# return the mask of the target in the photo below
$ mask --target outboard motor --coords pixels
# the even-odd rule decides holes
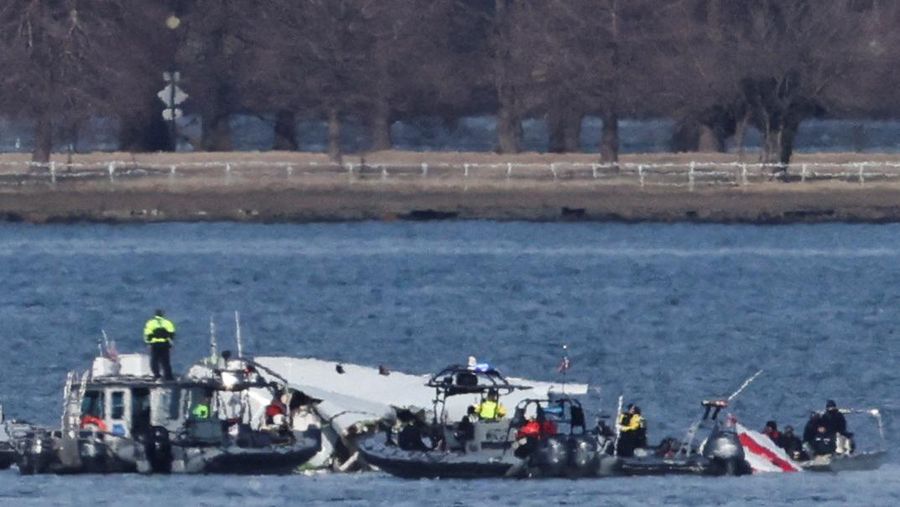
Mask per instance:
[[[733,476],[749,474],[752,470],[745,459],[743,448],[737,435],[733,429],[728,428],[723,429],[717,423],[710,433],[703,447],[703,456],[710,460],[717,465],[714,470],[715,474]]]
[[[568,441],[568,453],[569,457],[570,475],[578,477],[582,477],[594,474],[597,468],[598,458],[598,449],[596,440],[588,435],[579,435],[575,436],[571,436]]]
[[[542,475],[549,476],[561,476],[565,470],[568,463],[568,456],[569,454],[565,437],[551,436],[545,439],[540,441],[537,451],[533,456],[534,464],[540,471]]]
[[[170,437],[168,430],[161,426],[153,426],[150,430],[145,445],[145,453],[153,473],[170,473],[172,465],[172,449]]]

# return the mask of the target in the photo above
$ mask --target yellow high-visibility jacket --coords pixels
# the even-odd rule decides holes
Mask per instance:
[[[620,427],[621,425],[620,431],[624,432],[631,431],[635,431],[642,428],[644,425],[642,416],[639,414],[620,414],[619,421]]]
[[[506,413],[505,407],[497,401],[485,400],[476,406],[476,412],[481,420],[497,420],[505,417]]]
[[[171,343],[175,335],[175,327],[173,323],[163,317],[155,316],[146,322],[144,329],[144,339],[147,344],[164,343]]]

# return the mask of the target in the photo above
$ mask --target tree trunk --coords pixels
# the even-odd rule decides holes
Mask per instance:
[[[283,151],[298,151],[296,115],[292,110],[279,110],[276,114],[274,129],[274,134],[273,149]]]
[[[517,102],[516,91],[511,78],[510,67],[512,63],[511,49],[511,37],[510,33],[512,29],[508,11],[512,7],[510,0],[495,0],[495,43],[494,80],[498,102],[497,123],[498,149],[499,153],[519,153],[522,131]]]
[[[570,111],[567,117],[564,144],[564,148],[565,152],[578,152],[580,148],[581,132],[581,128],[583,117],[580,112]]]
[[[167,123],[162,119],[158,102],[156,97],[152,97],[152,102],[148,103],[148,108],[122,112],[119,118],[119,129],[118,134],[119,150],[127,152],[141,152],[174,151],[175,147],[173,144]]]
[[[515,100],[512,95],[511,86],[506,85],[499,87],[500,101],[497,122],[498,148],[499,153],[518,153],[520,149],[522,130],[521,124],[515,104]]]
[[[218,110],[207,112],[203,117],[201,147],[203,151],[231,151],[232,149],[230,122],[230,118],[228,114]]]
[[[552,153],[561,153],[565,152],[565,144],[566,128],[564,114],[560,109],[558,104],[553,104],[547,114],[546,119],[549,137],[548,151]]]
[[[579,150],[581,129],[581,115],[563,102],[555,104],[547,115],[547,123],[549,134],[549,140],[548,151],[555,153],[577,152]]]
[[[341,123],[338,109],[334,107],[328,108],[328,155],[331,161],[340,163],[342,158],[341,141]]]
[[[793,152],[796,133],[799,128],[799,121],[787,120],[782,127],[779,151],[779,162],[784,166],[786,174],[787,167],[790,162]]]
[[[750,116],[745,114],[736,124],[735,137],[735,144],[739,160],[743,161],[744,157],[745,147],[744,143],[745,141],[746,130]]]
[[[619,122],[617,112],[613,109],[606,110],[602,117],[602,130],[600,144],[601,161],[604,163],[617,163],[619,152]]]
[[[699,126],[698,152],[725,152],[725,140],[718,130],[710,125],[702,124],[702,122]]]
[[[371,119],[372,150],[378,151],[383,150],[388,150],[392,148],[392,140],[390,114],[390,106],[387,99],[380,97],[375,104]]]
[[[32,162],[43,164],[49,163],[52,150],[52,138],[53,128],[49,113],[40,113],[35,128],[35,142],[32,154]]]

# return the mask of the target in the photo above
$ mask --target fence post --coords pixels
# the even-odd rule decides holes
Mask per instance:
[[[801,183],[806,181],[807,175],[807,164],[805,163],[801,165]]]
[[[741,169],[741,174],[742,186],[746,186],[748,184],[747,171],[747,164],[742,162],[741,166],[742,170]]]
[[[225,172],[226,184],[230,184],[231,180],[231,164],[226,162],[225,167]]]
[[[55,161],[50,161],[49,165],[51,178],[51,184],[54,185],[56,184],[56,165]]]
[[[551,163],[550,165],[550,169],[553,175],[554,180],[558,179],[557,178],[557,174],[556,165],[555,163]]]
[[[424,162],[421,165],[422,177],[427,177],[428,171],[428,164]]]
[[[644,168],[643,164],[639,164],[638,167],[638,172],[640,187],[643,188],[645,184],[644,173]]]
[[[860,163],[859,166],[859,182],[861,185],[864,184],[864,171],[865,163]]]
[[[513,163],[509,162],[507,164],[507,178],[508,180],[511,176],[512,172],[512,164]]]
[[[694,190],[694,180],[695,162],[691,160],[689,167],[689,175],[688,173],[689,181],[689,190],[692,191]]]
[[[464,177],[467,178],[468,178],[469,174],[469,165],[468,163],[464,163]]]
[[[114,183],[115,163],[116,162],[110,162],[108,165],[108,169],[109,179],[110,183]]]
[[[176,175],[176,165],[170,165],[169,180],[170,183],[174,183],[174,182]]]

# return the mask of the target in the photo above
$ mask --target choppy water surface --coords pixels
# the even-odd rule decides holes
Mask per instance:
[[[682,432],[697,414],[700,398],[728,393],[758,368],[767,370],[734,404],[735,413],[752,428],[769,419],[801,427],[805,413],[833,397],[846,406],[881,406],[885,411],[890,449],[897,455],[893,435],[898,429],[898,349],[895,331],[900,323],[900,227],[894,225],[734,226],[451,222],[426,224],[374,223],[311,225],[174,224],[135,226],[0,226],[0,306],[4,352],[0,362],[0,397],[8,414],[47,423],[59,420],[61,384],[68,369],[84,367],[93,355],[101,327],[119,342],[120,351],[141,350],[141,325],[155,307],[163,307],[180,328],[175,363],[180,369],[206,352],[208,318],[213,315],[223,336],[233,310],[240,310],[251,353],[316,356],[425,373],[474,354],[511,374],[542,379],[555,379],[560,343],[571,345],[571,379],[592,383],[591,409],[611,411],[620,392],[641,405],[650,423],[651,440]],[[877,472],[725,479],[663,478],[572,481],[401,481],[376,474],[261,478],[185,477],[18,477],[15,472],[0,472],[0,504],[33,505],[82,503],[117,505],[127,495],[137,504],[275,505],[334,502],[396,504],[662,504],[840,504],[893,505],[900,502],[900,458]],[[875,435],[868,420],[853,419],[861,438],[871,443]]]

